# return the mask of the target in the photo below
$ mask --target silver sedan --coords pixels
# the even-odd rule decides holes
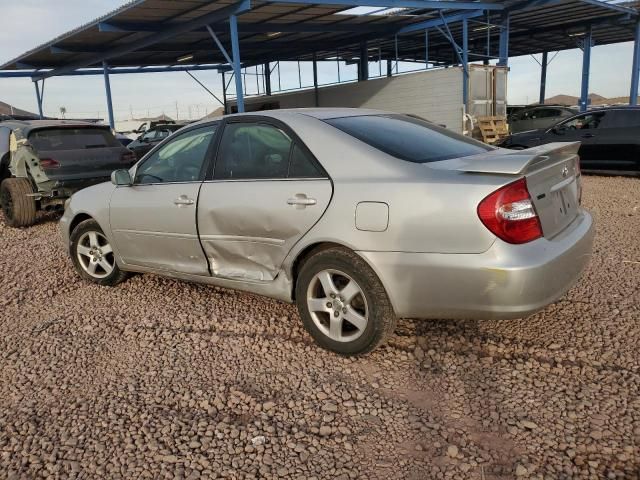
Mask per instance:
[[[581,184],[576,143],[556,143],[518,152],[492,148],[418,118],[385,112],[353,109],[301,109],[234,115],[190,125],[155,147],[131,169],[114,171],[111,181],[79,191],[68,201],[60,229],[77,271],[85,279],[103,285],[114,285],[126,279],[129,272],[146,272],[253,292],[297,304],[303,323],[319,345],[347,355],[371,351],[393,332],[397,318],[523,318],[557,300],[577,281],[591,255],[593,232],[592,217],[580,206]]]

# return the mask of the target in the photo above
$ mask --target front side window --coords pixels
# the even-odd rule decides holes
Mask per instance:
[[[563,129],[574,130],[584,130],[597,129],[600,125],[605,116],[605,112],[597,112],[577,116],[570,119],[560,124]]]
[[[139,166],[136,173],[135,184],[147,184],[177,182],[192,182],[201,180],[201,173],[208,149],[215,132],[217,125],[209,125],[204,127],[191,130],[176,137],[161,147]]]
[[[482,143],[420,119],[404,115],[366,115],[335,118],[324,120],[329,124],[365,143],[385,153],[397,158],[415,163],[425,163],[484,153],[494,149]]]

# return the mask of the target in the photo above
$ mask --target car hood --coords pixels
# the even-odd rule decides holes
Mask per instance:
[[[116,187],[110,181],[101,183],[79,190],[71,196],[69,204],[73,209],[75,213],[83,212],[93,216],[93,212],[103,209],[108,207],[111,195]]]

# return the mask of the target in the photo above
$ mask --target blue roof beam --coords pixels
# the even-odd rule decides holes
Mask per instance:
[[[274,32],[293,33],[353,32],[360,33],[393,33],[396,29],[392,28],[388,25],[356,24],[326,23],[301,22],[297,23],[244,23],[238,22],[238,31],[242,33],[270,33]],[[163,27],[155,25],[135,23],[109,23],[101,22],[98,29],[102,32],[159,32],[163,30]],[[215,30],[221,30],[229,28],[228,22],[210,25]],[[193,31],[205,31],[205,27]]]
[[[109,68],[109,75],[120,74],[154,73],[193,71],[203,71],[207,70],[226,71],[232,70],[230,66],[224,65],[175,65],[177,66],[155,67],[127,67]],[[41,71],[0,71],[0,78],[29,78],[48,72],[43,70]],[[62,74],[59,76],[82,76],[103,75],[105,71],[101,68],[91,68],[78,70]]]
[[[433,9],[440,10],[444,9],[469,10],[481,9],[486,10],[502,10],[505,8],[503,4],[478,1],[427,0],[327,0],[322,5],[333,5],[359,7],[363,6],[378,7],[401,8]],[[306,4],[317,5],[319,0],[264,0],[268,3],[301,4]]]
[[[453,23],[467,19],[470,19],[484,16],[485,12],[482,10],[468,12],[443,16],[442,17],[412,24],[402,28],[397,32],[398,34],[411,33],[417,31],[421,31],[429,28],[438,27],[451,23]]]
[[[617,12],[624,13],[628,13],[637,17],[640,13],[639,11],[633,8],[607,2],[599,0],[580,0],[585,3],[609,9]]]
[[[109,50],[95,55],[72,62],[65,66],[48,71],[36,77],[40,79],[63,74],[85,67],[98,64],[111,58],[116,58],[158,43],[181,34],[189,32],[226,19],[233,15],[248,11],[250,8],[250,0],[242,0],[240,1],[183,23],[166,25],[163,30],[124,45],[120,45]]]

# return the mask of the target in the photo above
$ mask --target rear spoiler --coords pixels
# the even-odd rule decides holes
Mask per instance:
[[[456,163],[452,166],[451,161],[435,162],[428,164],[432,168],[452,170],[474,173],[488,173],[518,175],[523,174],[534,165],[545,163],[553,163],[577,155],[581,142],[555,142],[523,150],[508,150],[502,149],[483,154],[455,159]]]

